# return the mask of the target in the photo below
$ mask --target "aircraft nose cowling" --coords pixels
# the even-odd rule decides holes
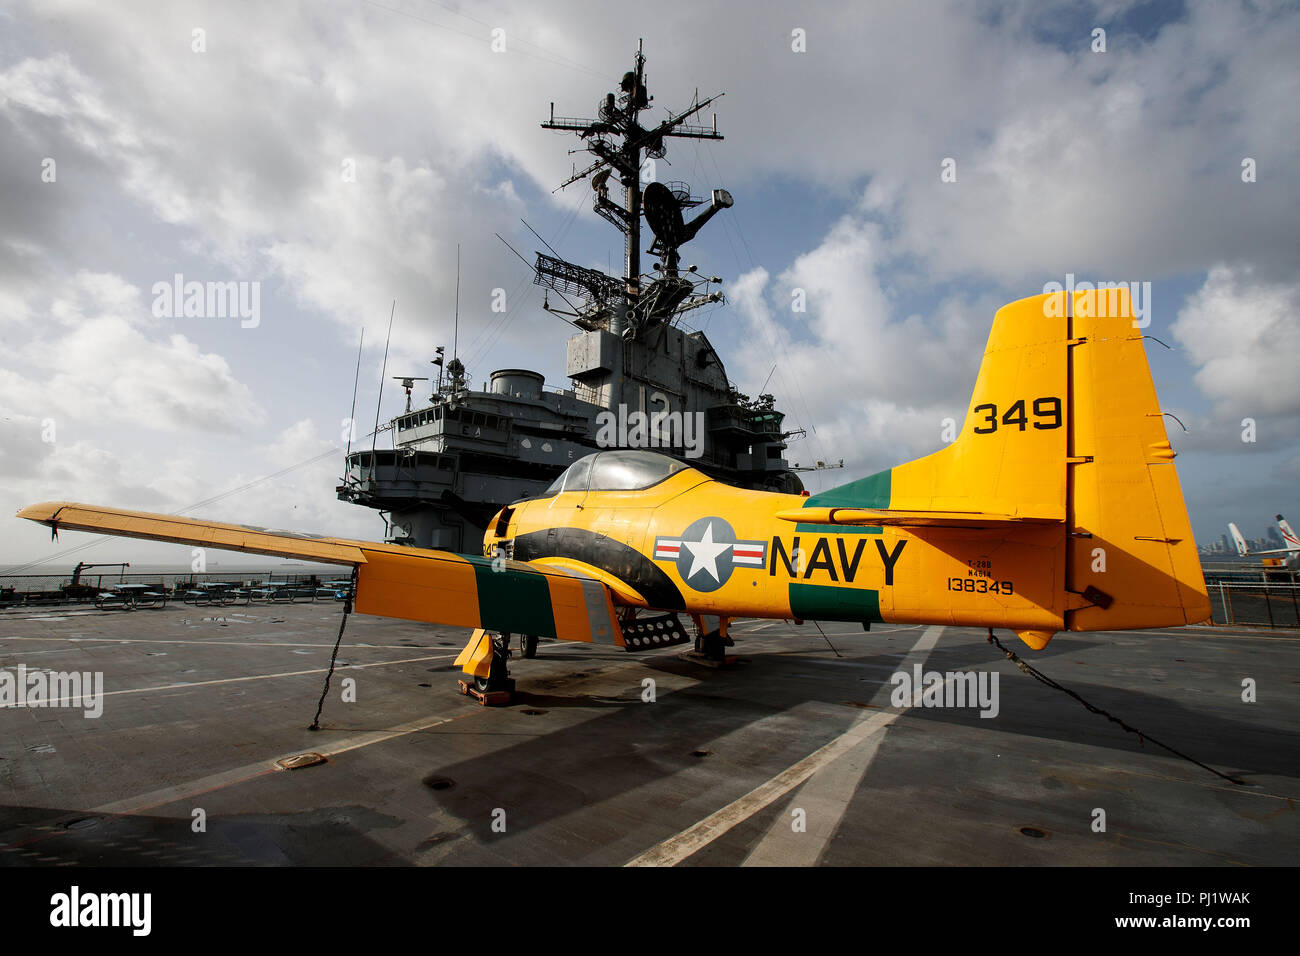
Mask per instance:
[[[497,550],[509,536],[510,521],[516,510],[514,506],[505,506],[489,521],[483,540],[483,555],[488,558],[496,558]]]

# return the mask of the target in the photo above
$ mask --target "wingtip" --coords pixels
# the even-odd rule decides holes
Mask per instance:
[[[21,509],[16,513],[16,517],[43,523],[48,523],[53,520],[59,511],[66,506],[68,502],[44,502],[31,505]]]

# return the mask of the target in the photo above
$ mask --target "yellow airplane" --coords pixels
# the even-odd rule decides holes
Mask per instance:
[[[481,557],[58,502],[29,506],[18,515],[50,526],[353,566],[358,612],[476,629],[457,662],[479,693],[505,695],[513,685],[507,674],[511,635],[523,635],[529,657],[539,637],[610,644],[632,652],[687,643],[706,661],[723,659],[731,620],[746,618],[944,624],[1011,629],[1032,649],[1042,649],[1056,632],[1180,626],[1209,619],[1210,605],[1145,351],[1124,290],[1078,291],[1029,297],[1001,308],[996,315],[963,429],[956,441],[936,453],[816,495],[789,495],[732,488],[669,457],[643,451],[613,450],[594,453],[572,464],[544,494],[504,507],[489,525]],[[692,618],[695,635],[689,636],[677,612]]]

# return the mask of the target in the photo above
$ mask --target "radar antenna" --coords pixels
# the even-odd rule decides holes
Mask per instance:
[[[411,396],[415,381],[429,381],[429,377],[407,376],[392,376],[393,379],[401,382],[405,392],[406,398],[405,413],[411,413]]]

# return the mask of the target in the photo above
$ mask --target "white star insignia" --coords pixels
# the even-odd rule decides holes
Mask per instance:
[[[682,541],[682,545],[690,551],[693,557],[692,565],[686,577],[691,578],[700,570],[707,571],[716,581],[720,581],[716,563],[718,557],[733,546],[729,543],[714,543],[712,533],[712,524],[709,523],[703,536],[699,542]]]

